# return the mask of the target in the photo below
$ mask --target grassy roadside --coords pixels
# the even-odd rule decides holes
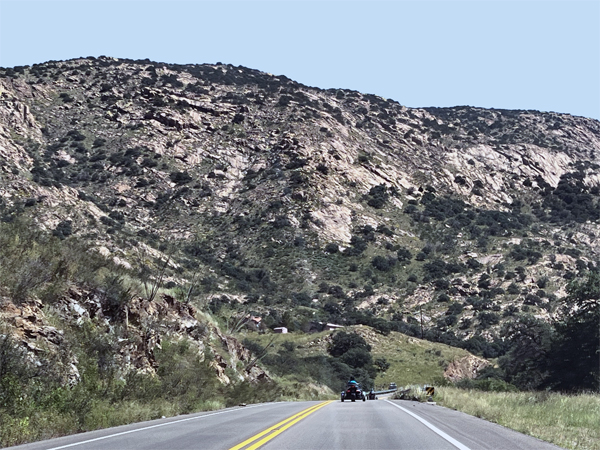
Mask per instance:
[[[195,404],[191,410],[187,408],[183,409],[177,401],[170,401],[163,399],[157,399],[151,402],[131,401],[115,403],[109,401],[93,400],[84,418],[78,416],[77,412],[70,413],[41,407],[30,408],[27,414],[12,417],[7,415],[0,416],[0,448],[89,431],[145,421],[174,416],[184,413],[215,410],[226,407],[224,403],[216,400]]]
[[[600,450],[600,395],[596,394],[565,395],[556,393],[540,392],[486,392],[460,389],[452,387],[441,387],[436,390],[436,401],[441,405],[473,415],[569,449]]]

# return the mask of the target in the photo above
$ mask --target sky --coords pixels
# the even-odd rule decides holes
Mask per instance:
[[[88,56],[109,56],[172,63],[229,63],[288,77],[303,84],[321,88],[345,88],[389,98],[409,107],[442,107],[464,105],[489,108],[551,111],[600,119],[600,1],[491,0],[349,1],[340,0],[216,1],[191,0],[183,1],[108,1],[0,0],[0,67],[11,67]]]

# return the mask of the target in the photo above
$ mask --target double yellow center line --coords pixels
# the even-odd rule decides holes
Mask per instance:
[[[241,443],[229,449],[230,450],[240,450],[244,448],[247,450],[255,450],[303,419],[314,412],[332,402],[333,401],[326,401],[310,407],[288,418],[261,432]]]

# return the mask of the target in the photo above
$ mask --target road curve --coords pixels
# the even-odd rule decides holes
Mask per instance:
[[[25,450],[162,450],[212,449],[219,450],[298,450],[315,449],[365,450],[369,449],[452,450],[557,450],[559,447],[465,414],[442,407],[415,402],[380,400],[363,402],[284,402],[253,405],[140,423],[33,443],[11,448]]]

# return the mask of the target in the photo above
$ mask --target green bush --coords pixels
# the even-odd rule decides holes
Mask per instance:
[[[367,343],[363,337],[355,333],[347,333],[342,331],[334,334],[330,345],[328,351],[333,357],[340,357],[351,349],[361,348],[367,351],[371,351],[371,346]]]
[[[67,282],[70,281],[80,267],[78,262],[86,257],[76,245],[64,244],[57,238],[37,230],[36,226],[29,220],[25,218],[19,218],[13,222],[6,224],[0,224],[0,262],[0,288],[16,302],[21,302],[35,294],[43,295],[43,291],[57,292],[66,287]],[[68,231],[68,226],[64,225],[59,229],[63,238]]]
[[[412,258],[412,253],[407,248],[401,247],[397,252],[397,258],[400,263],[407,262],[411,260]]]
[[[389,257],[388,258],[378,255],[373,258],[371,262],[372,266],[376,268],[377,270],[385,272],[392,270],[395,265],[397,259]]]
[[[170,175],[170,179],[175,183],[179,185],[184,184],[186,184],[192,181],[193,179],[191,175],[185,171],[175,171],[177,172],[172,172]]]
[[[383,184],[372,187],[370,190],[369,189],[367,204],[372,207],[376,209],[380,209],[384,207],[387,202],[389,198],[389,195],[387,186]]]
[[[339,248],[338,244],[334,243],[328,243],[325,247],[325,252],[332,254],[334,254],[339,252]]]
[[[341,361],[350,367],[355,368],[361,368],[369,366],[373,363],[373,359],[370,353],[370,351],[363,347],[356,347],[349,349],[341,355],[339,357]]]
[[[0,331],[0,412],[12,415],[18,414],[20,408],[23,400],[23,392],[30,379],[35,375],[34,369],[27,361],[26,352],[21,348],[17,344],[5,328]]]

